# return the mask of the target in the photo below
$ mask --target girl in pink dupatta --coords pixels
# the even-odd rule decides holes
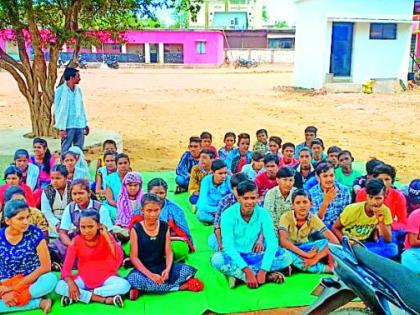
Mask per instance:
[[[116,225],[128,231],[129,226],[132,219],[135,213],[139,213],[141,206],[141,199],[143,195],[142,186],[142,179],[139,173],[133,172],[128,172],[125,176],[122,182],[122,188],[118,198],[117,205],[117,212]]]

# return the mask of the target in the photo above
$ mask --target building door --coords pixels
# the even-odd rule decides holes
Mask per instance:
[[[331,53],[330,68],[330,73],[332,73],[336,76],[347,77],[351,76],[352,49],[353,33],[353,23],[333,22],[332,35]]]
[[[150,62],[153,63],[158,63],[159,59],[159,45],[157,44],[150,44]]]

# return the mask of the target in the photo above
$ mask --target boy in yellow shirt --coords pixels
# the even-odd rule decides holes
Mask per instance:
[[[392,242],[392,230],[391,232],[392,217],[389,208],[384,205],[384,200],[385,186],[382,180],[378,179],[371,179],[366,183],[367,201],[351,204],[346,207],[337,219],[332,227],[333,231],[340,240],[345,236],[356,239],[364,243],[367,248],[378,255],[389,258],[395,258],[398,254],[398,245]]]
[[[312,206],[312,202],[308,193],[302,189],[297,189],[292,196],[292,206],[293,210],[283,213],[280,218],[278,231],[279,235],[280,245],[284,248],[289,250],[293,259],[292,265],[298,269],[313,273],[332,273],[332,268],[323,262],[329,255],[328,242],[338,244],[339,242],[335,235],[326,227],[322,220],[310,212]],[[314,233],[320,233],[326,238],[312,242],[309,241],[309,236]]]

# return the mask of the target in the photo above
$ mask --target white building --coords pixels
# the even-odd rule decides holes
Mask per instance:
[[[262,11],[263,7],[262,0],[204,0],[204,2],[201,6],[200,10],[197,15],[197,21],[195,22],[191,20],[189,26],[191,28],[206,28],[229,29],[261,29],[263,24],[262,17]]]
[[[294,75],[294,86],[298,87],[319,89],[329,81],[361,84],[371,79],[400,79],[406,82],[408,69],[414,0],[294,0],[296,7],[295,62]]]

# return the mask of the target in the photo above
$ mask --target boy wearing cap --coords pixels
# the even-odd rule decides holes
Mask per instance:
[[[405,250],[402,256],[402,261],[401,259],[402,264],[416,273],[420,275],[420,208],[411,213],[408,219],[407,228],[407,233],[405,243]]]

